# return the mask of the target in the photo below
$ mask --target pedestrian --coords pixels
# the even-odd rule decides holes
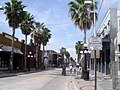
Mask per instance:
[[[76,72],[76,67],[74,65],[74,75]]]
[[[82,72],[82,68],[83,67],[79,66],[79,71],[80,75]]]
[[[79,64],[77,64],[76,67],[76,78],[78,78],[79,70]]]
[[[73,68],[72,64],[69,66],[70,70],[70,74],[72,74],[72,68]]]
[[[66,65],[64,63],[62,66],[62,75],[66,76]]]

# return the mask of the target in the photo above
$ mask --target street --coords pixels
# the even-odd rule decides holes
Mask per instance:
[[[62,76],[61,73],[61,68],[52,68],[52,69],[44,71],[27,74],[24,74],[11,77],[1,78],[0,79],[0,90],[69,90],[69,85],[68,85],[70,80],[73,76],[70,75],[68,71],[67,74],[67,76]]]

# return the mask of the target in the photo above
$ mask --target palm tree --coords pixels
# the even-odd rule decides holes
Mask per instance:
[[[43,50],[43,54],[42,55],[43,57],[42,58],[44,63],[44,56],[45,50],[44,46],[46,46],[49,41],[50,37],[51,39],[51,34],[49,29],[45,27],[41,28],[43,29],[43,34],[42,32],[43,39],[42,37]]]
[[[70,60],[70,54],[67,50],[65,53],[65,55],[68,61]]]
[[[62,65],[64,62],[64,57],[66,50],[67,49],[63,47],[60,49],[60,53],[62,54]]]
[[[22,34],[26,35],[25,36],[25,68],[26,70],[26,66],[27,56],[27,35],[31,35],[30,34],[35,28],[33,24],[34,24],[34,19],[33,15],[30,15],[30,13],[26,13],[25,19],[21,24],[20,29],[21,27]]]
[[[36,48],[36,69],[38,69],[38,53],[41,47],[43,37],[42,34],[43,31],[41,29],[44,27],[44,23],[36,22],[35,25],[35,29],[32,33],[31,36],[34,40],[34,41]]]
[[[76,53],[78,58],[77,59],[79,60],[77,60],[79,64],[80,56],[81,55],[80,52],[83,48],[83,42],[82,41],[78,41],[77,43],[76,41],[75,50],[76,48]]]
[[[14,47],[14,43],[15,29],[19,28],[19,27],[21,23],[24,19],[24,18],[26,11],[23,11],[23,10],[26,6],[25,7],[22,3],[22,1],[14,0],[10,0],[10,2],[6,2],[4,8],[3,6],[3,10],[5,10],[4,14],[6,15],[6,19],[8,22],[9,26],[13,28],[12,41],[12,45],[11,46],[12,48],[11,53],[9,66],[12,73],[13,70],[13,61]]]
[[[65,53],[66,58],[69,59],[70,58],[70,54],[67,50]]]
[[[75,26],[79,27],[80,29],[84,31],[84,43],[86,43],[86,30],[90,29],[92,24],[94,21],[94,14],[93,10],[96,9],[97,9],[97,2],[95,2],[95,8],[93,4],[87,4],[83,3],[86,1],[84,0],[74,0],[76,1],[71,1],[68,3],[69,9],[69,13],[73,22],[74,22]],[[95,11],[96,21],[97,19],[97,14]],[[94,0],[90,0],[92,1]]]
[[[92,2],[92,4],[87,4],[83,3],[86,1],[84,0],[74,0],[76,1],[71,1],[68,3],[69,9],[69,13],[73,22],[74,22],[75,26],[79,27],[81,31],[82,29],[84,32],[84,45],[86,42],[86,30],[90,29],[92,25],[93,23],[94,25],[94,11],[93,13],[94,9],[97,9],[97,2],[95,2],[95,6]],[[82,68],[84,69],[82,69],[83,71],[87,69],[86,60],[81,64],[83,64]],[[97,20],[97,16],[98,16],[96,12],[95,13],[96,20]],[[82,73],[82,78],[84,75],[82,71]],[[90,0],[92,1],[94,0]]]

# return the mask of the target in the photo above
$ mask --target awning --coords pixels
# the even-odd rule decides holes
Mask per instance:
[[[20,49],[15,48],[14,50],[16,52],[14,53],[23,54]]]
[[[3,46],[0,48],[1,50],[0,51],[9,52],[13,51],[12,50],[12,47],[8,46]],[[14,48],[14,53],[21,54],[23,54],[20,49],[16,48]]]

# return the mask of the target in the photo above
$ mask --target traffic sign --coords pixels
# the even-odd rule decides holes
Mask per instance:
[[[99,37],[90,37],[89,40],[89,48],[92,50],[102,50],[102,39]]]
[[[89,48],[92,50],[102,50],[102,44],[89,44]]]
[[[101,44],[102,43],[102,39],[99,37],[90,37],[89,39],[89,43],[94,44]]]

